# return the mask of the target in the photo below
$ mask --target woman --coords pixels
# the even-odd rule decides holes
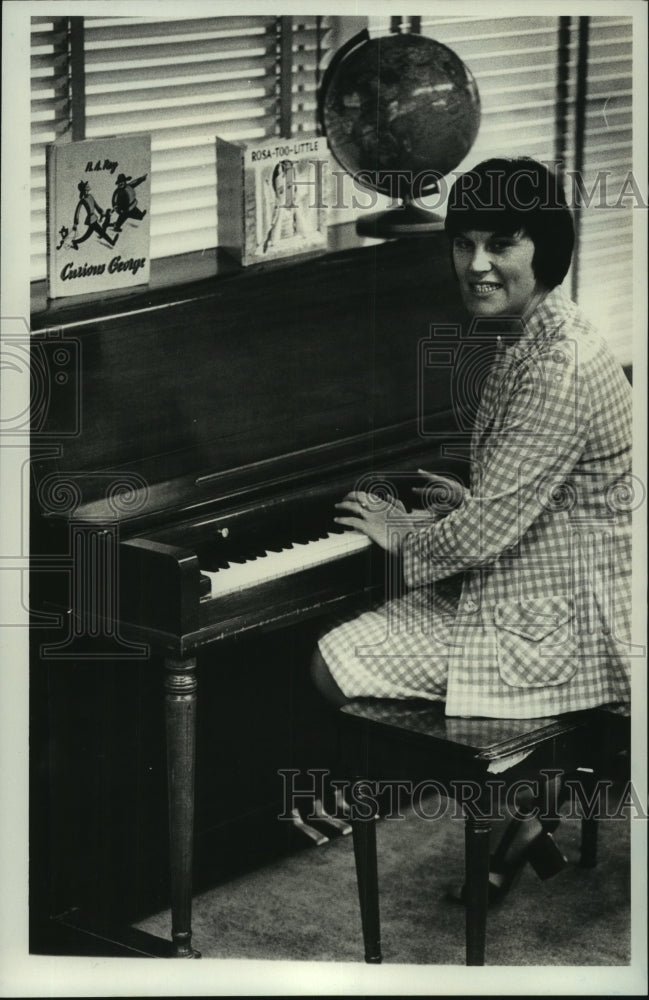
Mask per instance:
[[[432,510],[407,513],[401,504],[378,503],[371,495],[352,491],[338,506],[338,523],[362,533],[399,558],[406,592],[332,628],[320,639],[312,670],[317,688],[337,706],[354,697],[444,699],[446,715],[533,719],[612,703],[627,704],[629,698],[630,512],[625,508],[629,486],[631,423],[630,386],[606,345],[560,287],[570,265],[574,239],[572,219],[557,178],[542,165],[527,159],[492,159],[459,178],[451,190],[445,227],[464,304],[474,318],[470,333],[492,347],[471,439],[471,479],[455,508],[441,518]],[[441,477],[427,476],[434,483],[445,485]]]

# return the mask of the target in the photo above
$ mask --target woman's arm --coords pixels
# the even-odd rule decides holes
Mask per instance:
[[[489,565],[523,536],[533,522],[551,506],[552,488],[561,485],[574,469],[585,447],[590,419],[591,405],[587,386],[579,376],[576,362],[566,357],[569,352],[549,346],[541,357],[523,359],[513,379],[502,426],[492,433],[491,448],[485,451],[484,465],[474,470],[480,483],[474,493],[466,492],[463,504],[446,517],[404,537],[402,547],[404,575],[408,586],[420,586],[470,568]]]

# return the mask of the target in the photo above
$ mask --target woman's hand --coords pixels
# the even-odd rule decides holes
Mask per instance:
[[[342,501],[335,505],[337,510],[345,512],[343,516],[334,517],[335,522],[355,530],[364,534],[388,552],[394,554],[399,553],[404,537],[417,527],[417,520],[406,513],[406,509],[401,501],[395,498],[383,498],[371,493],[352,491],[346,495]]]

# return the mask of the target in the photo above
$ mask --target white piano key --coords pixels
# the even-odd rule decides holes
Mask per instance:
[[[236,592],[330,562],[370,547],[372,541],[364,535],[352,532],[343,533],[330,533],[325,538],[306,543],[294,543],[291,547],[278,552],[266,552],[263,559],[256,558],[244,563],[234,563],[227,568],[216,571],[200,570],[211,579],[211,599]]]

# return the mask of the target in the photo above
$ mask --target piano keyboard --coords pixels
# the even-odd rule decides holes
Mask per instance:
[[[202,600],[209,600],[239,592],[252,587],[330,562],[371,547],[371,540],[364,535],[350,531],[345,533],[332,532],[323,538],[303,543],[294,542],[290,546],[278,552],[268,552],[261,556],[241,563],[233,563],[216,571],[201,570],[202,575],[209,577],[211,584],[211,594],[203,596]]]

